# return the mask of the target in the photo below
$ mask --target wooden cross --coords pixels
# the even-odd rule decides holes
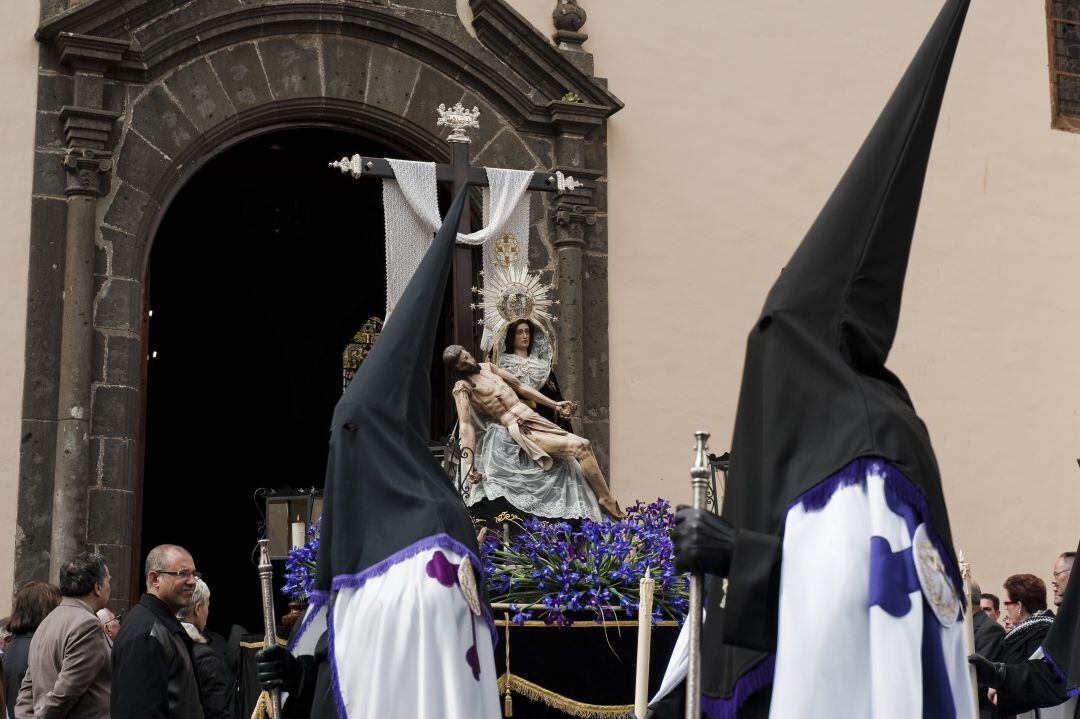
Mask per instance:
[[[452,131],[449,137],[451,162],[436,164],[436,177],[438,182],[451,184],[451,196],[456,196],[461,189],[471,186],[485,186],[489,185],[485,168],[469,165],[469,139],[466,133],[468,127],[478,127],[479,110],[475,107],[469,112],[459,103],[448,110],[440,104],[437,125],[451,127]],[[478,326],[473,320],[473,312],[474,262],[473,247],[457,244],[454,253],[452,290],[453,326],[453,341],[475,352],[479,344]],[[387,179],[395,176],[387,159],[354,155],[328,164],[357,179],[368,177]],[[572,177],[556,173],[534,173],[527,190],[559,193],[571,191],[582,185]],[[470,203],[466,202],[462,211],[458,231],[466,234],[471,231],[472,223]]]

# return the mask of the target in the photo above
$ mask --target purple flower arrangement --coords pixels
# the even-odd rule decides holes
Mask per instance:
[[[481,543],[481,559],[491,601],[511,604],[512,622],[520,625],[534,617],[559,627],[574,623],[569,614],[588,613],[598,623],[615,616],[615,607],[620,608],[628,618],[636,615],[639,605],[639,581],[647,574],[655,580],[652,620],[654,624],[666,618],[682,621],[687,611],[688,578],[674,571],[674,552],[670,534],[675,520],[668,501],[660,499],[647,505],[639,501],[627,510],[626,517],[617,522],[606,518],[599,522],[584,519],[576,532],[565,522],[525,521],[521,532],[506,542],[499,536],[489,535]]]
[[[320,518],[309,526],[306,534],[307,539],[303,547],[290,549],[285,563],[285,583],[281,589],[282,593],[288,596],[291,602],[305,602],[313,589],[316,563],[318,551]]]

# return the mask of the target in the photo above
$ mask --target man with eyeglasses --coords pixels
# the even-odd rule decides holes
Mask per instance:
[[[1076,554],[1073,550],[1061,554],[1055,563],[1052,572],[1052,580],[1051,585],[1053,590],[1054,596],[1053,600],[1056,607],[1060,607],[1063,599],[1065,587],[1067,586]]]
[[[125,616],[113,648],[112,719],[205,719],[193,666],[193,641],[174,615],[191,604],[199,576],[190,553],[180,546],[167,544],[156,547],[148,553],[145,564],[146,592]]]

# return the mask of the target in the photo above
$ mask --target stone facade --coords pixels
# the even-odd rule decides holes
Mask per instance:
[[[114,569],[114,603],[125,606],[138,560],[145,344],[144,267],[158,225],[175,194],[208,160],[224,149],[269,129],[318,125],[349,130],[407,148],[416,157],[446,162],[450,151],[435,129],[435,108],[442,103],[480,107],[482,127],[473,133],[473,164],[566,172],[585,182],[584,188],[534,203],[530,261],[556,281],[560,300],[559,373],[565,394],[588,407],[583,429],[605,458],[608,441],[606,169],[606,119],[622,105],[594,76],[578,21],[558,20],[555,47],[502,0],[470,0],[473,33],[462,24],[454,0],[347,0],[258,2],[254,0],[83,0],[66,8],[55,0],[43,0],[28,307],[26,363],[15,575],[16,582],[57,576],[57,561],[87,546],[103,552]]]

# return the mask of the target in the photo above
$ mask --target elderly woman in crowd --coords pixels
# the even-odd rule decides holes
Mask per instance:
[[[1047,609],[1047,593],[1045,583],[1036,576],[1029,574],[1012,575],[1005,581],[1004,586],[1008,599],[1003,603],[1006,615],[1010,621],[1012,626],[1002,640],[1000,652],[998,660],[1006,664],[1022,662],[1029,659],[1042,643],[1053,621],[1053,613]]]
[[[27,670],[29,649],[33,635],[46,616],[59,605],[61,597],[58,587],[44,582],[30,581],[23,585],[14,598],[14,607],[6,629],[11,633],[4,652],[3,667],[7,715],[14,716],[14,708],[19,692],[22,680]]]
[[[210,605],[210,591],[208,586],[200,577],[197,581],[190,605],[177,611],[177,618],[193,641],[194,666],[205,719],[233,719],[236,699],[236,683],[222,656],[211,647],[205,634]]]

